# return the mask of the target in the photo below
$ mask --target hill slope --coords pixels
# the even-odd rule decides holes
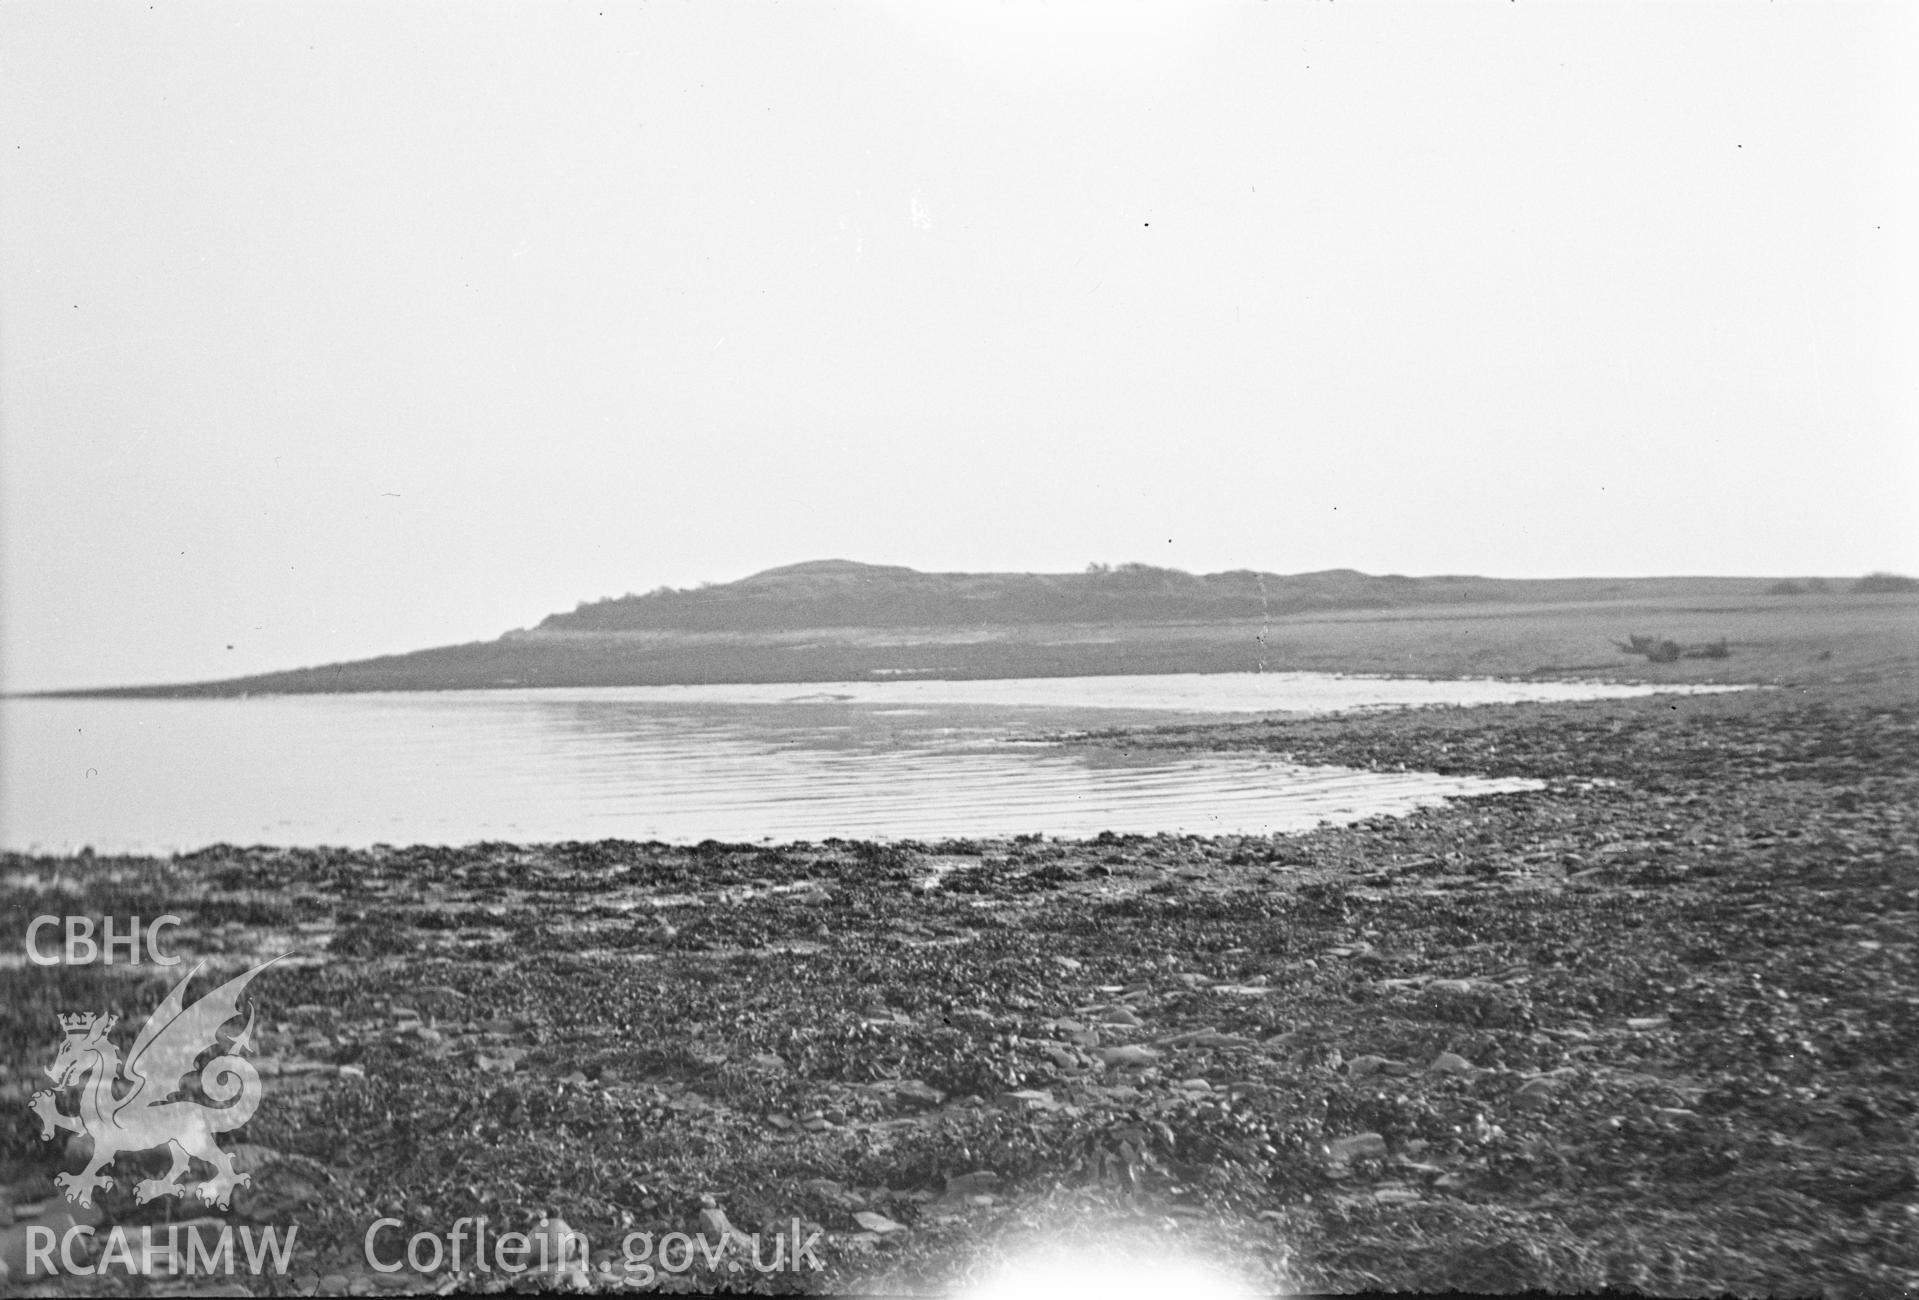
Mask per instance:
[[[1644,676],[1644,660],[1620,658],[1611,641],[1634,631],[1704,640],[1771,626],[1784,611],[1808,637],[1827,634],[1831,616],[1861,601],[1910,598],[1767,595],[1767,578],[1509,579],[1373,576],[1346,569],[1284,576],[1243,570],[1201,576],[1142,565],[1098,566],[1078,574],[923,573],[908,568],[826,560],[771,569],[731,583],[596,601],[492,640],[222,681],[90,691],[77,694],[165,697],[387,690],[825,681],[892,676],[971,678],[1302,669],[1452,675],[1546,672]],[[1676,664],[1656,676],[1695,679],[1709,670]]]

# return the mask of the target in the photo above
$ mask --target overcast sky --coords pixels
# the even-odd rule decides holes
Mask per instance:
[[[0,495],[5,686],[26,689],[233,675],[489,637],[584,600],[831,556],[947,570],[1079,570],[1089,562],[1515,576],[1919,572],[1915,12],[1907,3],[1094,3],[106,4],[16,0],[0,7]]]

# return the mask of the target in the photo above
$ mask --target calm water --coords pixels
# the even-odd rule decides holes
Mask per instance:
[[[1443,797],[1524,788],[1530,783],[1304,768],[1242,755],[1130,754],[1034,742],[1034,734],[1283,710],[1322,711],[1398,704],[1580,698],[1644,693],[1646,688],[1579,683],[1431,682],[1286,674],[1187,675],[964,682],[895,681],[801,685],[567,689],[267,697],[229,700],[0,700],[0,846],[12,849],[168,852],[219,842],[348,845],[623,838],[671,841],[985,837],[1034,832],[1068,837],[1113,832],[1275,833],[1410,809]]]

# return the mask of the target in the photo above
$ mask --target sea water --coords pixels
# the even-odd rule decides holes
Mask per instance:
[[[27,698],[0,700],[0,847],[18,851],[170,852],[212,844],[341,845],[626,839],[678,842],[1096,835],[1101,833],[1269,834],[1405,811],[1443,799],[1529,787],[1531,782],[1296,766],[1270,757],[1059,743],[1039,738],[1092,729],[1433,703],[1464,704],[1632,695],[1652,688],[1595,683],[1435,681],[1282,673],[665,687],[535,689],[269,696],[186,700]]]

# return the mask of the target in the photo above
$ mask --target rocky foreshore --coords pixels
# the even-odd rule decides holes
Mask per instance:
[[[1540,778],[1547,786],[1291,837],[673,847],[624,843],[350,850],[216,847],[173,859],[5,857],[0,919],[16,934],[37,914],[176,916],[180,968],[10,965],[0,970],[4,1215],[0,1253],[19,1294],[207,1292],[209,1285],[140,1256],[173,1225],[299,1228],[285,1274],[220,1276],[220,1286],[281,1293],[578,1288],[948,1291],[1010,1265],[1039,1244],[1143,1260],[1201,1260],[1258,1290],[1628,1289],[1654,1293],[1893,1295],[1919,1288],[1919,962],[1919,700],[1904,685],[1395,713],[1129,734],[1105,744],[1258,749],[1312,763]],[[116,1011],[127,1041],[197,956],[211,959],[193,993],[281,951],[295,954],[258,977],[250,1049],[265,1095],[258,1113],[224,1143],[251,1177],[225,1213],[189,1197],[136,1204],[130,1189],[167,1166],[153,1153],[120,1157],[116,1185],[86,1209],[61,1200],[54,1175],[79,1168],[85,1139],[44,1141],[29,1095],[44,1086],[65,1012]],[[477,1219],[536,1242],[564,1220],[587,1244],[522,1275],[473,1267]],[[91,1221],[72,1258],[102,1274],[26,1276],[30,1231]],[[403,1263],[407,1242],[459,1238],[467,1255]],[[687,1234],[683,1269],[656,1253],[671,1233]]]

